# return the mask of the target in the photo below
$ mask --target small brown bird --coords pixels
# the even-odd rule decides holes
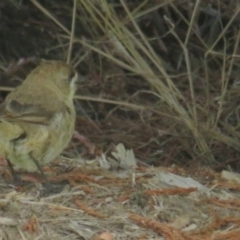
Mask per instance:
[[[20,169],[32,172],[38,170],[42,173],[41,166],[46,164],[57,157],[68,144],[74,131],[75,119],[76,114],[74,108],[73,99],[75,91],[75,82],[77,81],[78,75],[74,69],[66,63],[58,61],[48,61],[44,60],[37,68],[30,73],[22,84],[11,92],[0,106],[0,155],[6,158],[11,169]]]

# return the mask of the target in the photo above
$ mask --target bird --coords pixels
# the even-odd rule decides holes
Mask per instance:
[[[0,104],[0,156],[5,158],[13,175],[15,175],[15,170],[23,170],[29,172],[34,172],[39,171],[45,176],[42,170],[42,166],[57,158],[70,141],[75,127],[76,114],[73,101],[76,88],[76,83],[78,79],[78,74],[74,68],[64,62],[55,60],[42,60],[40,64],[27,76],[20,86],[16,87],[13,91],[9,93],[4,102]]]

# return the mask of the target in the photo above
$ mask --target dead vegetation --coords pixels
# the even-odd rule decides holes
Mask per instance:
[[[8,203],[2,207],[1,214],[7,222],[3,223],[0,232],[3,239],[52,239],[56,237],[62,239],[114,239],[236,239],[239,233],[239,184],[220,180],[218,174],[199,167],[204,166],[216,171],[228,168],[238,171],[240,154],[239,107],[239,47],[240,33],[239,29],[240,9],[238,1],[197,0],[127,1],[122,0],[96,1],[83,0],[63,1],[48,1],[40,0],[20,1],[0,1],[0,82],[2,93],[2,98],[28,74],[39,58],[68,60],[77,68],[83,80],[76,97],[76,107],[78,114],[76,130],[80,133],[65,152],[65,156],[76,159],[76,163],[61,160],[52,167],[53,174],[52,181],[65,183],[66,189],[59,195],[38,199],[38,191],[33,191],[25,188],[16,190],[7,188],[2,191],[2,201]],[[183,176],[191,176],[203,184],[211,184],[202,191],[197,187],[172,185],[165,179],[161,179],[159,166],[166,167],[165,171]],[[120,142],[128,149],[132,149],[136,157],[122,149],[120,160],[113,159],[112,152]],[[33,181],[32,176],[25,176],[24,180]],[[120,165],[123,158],[128,162]],[[137,163],[133,161],[129,164],[130,159],[137,159]]]

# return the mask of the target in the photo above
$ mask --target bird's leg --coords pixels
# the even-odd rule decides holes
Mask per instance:
[[[13,182],[16,183],[20,181],[20,180],[17,176],[11,163],[9,159],[7,157],[6,160],[8,164],[9,169],[13,178]]]
[[[44,186],[45,184],[44,188],[46,188],[42,190],[40,194],[41,196],[45,196],[49,194],[50,193],[58,193],[62,191],[63,187],[61,186],[56,186],[55,184],[55,186],[50,183],[42,169],[39,163],[36,159],[32,158],[32,159],[36,165],[41,174],[44,179],[45,183]]]
[[[48,183],[49,183],[47,178],[40,165],[38,161],[34,158],[32,158],[33,161],[37,167],[41,174],[44,179],[45,182]]]

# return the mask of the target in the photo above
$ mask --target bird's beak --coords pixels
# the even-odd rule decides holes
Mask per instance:
[[[84,81],[84,77],[81,75],[77,73],[77,77],[75,83],[75,84],[77,87],[77,89],[79,85]]]

